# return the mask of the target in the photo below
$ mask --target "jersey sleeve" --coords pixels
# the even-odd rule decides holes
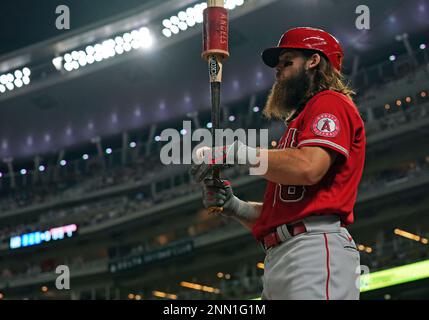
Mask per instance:
[[[310,146],[317,146],[327,148],[335,151],[343,155],[347,158],[349,157],[355,129],[353,118],[355,115],[354,105],[345,101],[337,95],[328,93],[317,98],[308,108],[303,116],[302,120],[299,138],[298,148]]]

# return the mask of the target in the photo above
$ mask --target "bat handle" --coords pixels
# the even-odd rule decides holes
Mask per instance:
[[[212,113],[211,111],[212,131],[212,138],[213,140],[212,147],[216,147],[216,129],[220,129],[220,92],[222,76],[222,59],[218,56],[214,55],[210,56],[208,61],[209,67],[210,85],[211,91]],[[216,180],[220,180],[220,167],[214,167],[212,174],[212,178]],[[223,207],[211,207],[207,210],[211,213],[219,213],[223,212]]]
[[[218,168],[213,168],[212,178],[216,180],[220,180],[220,169]],[[211,213],[222,213],[223,211],[223,207],[209,207],[208,210]]]
[[[212,106],[211,111],[212,133],[212,141],[213,139],[212,147],[216,147],[216,129],[220,129],[220,100],[221,82],[221,78],[219,73],[221,72],[222,65],[217,56],[210,56],[209,66],[210,78],[217,81],[210,81],[211,97],[211,102]],[[212,173],[214,179],[220,179],[220,168],[214,168]],[[216,63],[216,66],[213,66],[213,63]]]

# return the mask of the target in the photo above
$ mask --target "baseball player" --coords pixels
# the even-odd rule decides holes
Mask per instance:
[[[203,184],[203,202],[206,208],[221,207],[223,215],[235,218],[252,231],[254,237],[262,246],[265,252],[262,299],[359,299],[360,257],[354,241],[346,228],[354,221],[353,210],[364,165],[366,139],[363,121],[351,97],[354,93],[344,82],[341,73],[341,67],[344,54],[339,42],[331,34],[319,29],[303,27],[292,29],[283,34],[277,47],[267,49],[261,54],[265,64],[276,69],[276,80],[269,95],[263,112],[266,117],[281,119],[286,123],[286,129],[276,148],[268,150],[251,148],[238,141],[228,146],[196,150],[200,159],[208,160],[200,164],[194,164],[191,171],[195,179]],[[263,176],[267,182],[263,203],[245,202],[234,195],[229,181],[211,178],[211,171],[216,166],[225,167],[225,163],[213,160],[213,156],[223,159],[232,157],[236,163],[254,164],[256,159],[250,159],[252,153],[259,157],[263,152],[267,156],[268,168]]]

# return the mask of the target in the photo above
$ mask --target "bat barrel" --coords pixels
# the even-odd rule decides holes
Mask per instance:
[[[202,57],[207,61],[211,55],[216,55],[224,59],[229,57],[228,36],[228,13],[227,9],[223,7],[223,1],[214,0],[212,1],[208,1],[208,6],[203,13],[204,18],[203,23],[203,46]]]

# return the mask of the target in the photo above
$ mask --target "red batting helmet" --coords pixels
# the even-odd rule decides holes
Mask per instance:
[[[305,49],[314,50],[320,52],[328,59],[335,69],[341,72],[341,67],[344,54],[342,49],[337,39],[333,36],[324,30],[307,27],[300,27],[291,29],[284,33],[279,42],[277,47],[267,49],[263,51],[262,58],[265,64],[271,67],[275,67],[277,65],[280,54],[285,49]]]

